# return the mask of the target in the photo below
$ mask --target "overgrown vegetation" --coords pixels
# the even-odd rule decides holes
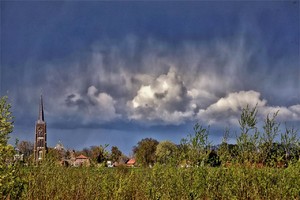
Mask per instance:
[[[228,168],[222,167],[214,168],[205,166],[203,167],[178,168],[170,165],[163,165],[156,163],[153,168],[126,168],[122,167],[118,168],[66,168],[54,166],[44,165],[37,167],[24,169],[23,175],[29,180],[28,185],[22,195],[22,199],[64,199],[68,200],[81,199],[183,199],[300,199],[300,167],[299,163],[291,166],[285,169],[281,168],[273,168],[267,167],[259,169],[244,167],[233,166]]]
[[[7,98],[1,98],[0,103],[0,137],[0,151],[1,155],[0,166],[0,188],[1,194],[0,199],[119,199],[272,199],[300,199],[300,165],[299,156],[300,152],[299,141],[296,129],[285,126],[285,130],[280,130],[281,125],[275,120],[279,112],[267,116],[263,123],[262,128],[258,128],[257,113],[257,108],[243,108],[239,122],[240,126],[240,132],[236,139],[238,144],[229,144],[228,140],[230,133],[230,129],[225,129],[222,143],[214,147],[209,139],[209,129],[198,124],[194,125],[194,132],[185,138],[177,145],[169,141],[159,142],[151,138],[142,139],[133,150],[138,167],[131,168],[121,165],[115,168],[108,168],[103,165],[95,164],[90,167],[63,167],[58,165],[56,161],[61,158],[61,154],[53,149],[47,154],[47,159],[38,165],[29,162],[30,158],[30,143],[16,144],[27,152],[28,165],[22,165],[17,161],[13,161],[14,148],[6,143],[13,126],[12,117]],[[84,149],[81,153],[90,157],[94,163],[103,163],[110,159],[115,162],[121,159],[122,154],[117,147],[111,147],[111,155],[106,149],[108,145]]]
[[[15,199],[21,196],[26,182],[24,177],[20,175],[19,168],[16,163],[14,163],[13,159],[14,153],[14,149],[12,145],[8,145],[9,134],[13,131],[13,119],[12,114],[10,110],[11,106],[7,102],[8,97],[2,97],[0,100],[0,190],[1,198],[8,199]]]

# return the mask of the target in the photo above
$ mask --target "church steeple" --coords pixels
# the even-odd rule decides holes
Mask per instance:
[[[43,103],[43,99],[41,94],[40,101],[39,110],[39,114],[38,121],[44,122],[44,114]]]
[[[47,152],[47,134],[46,123],[44,117],[43,99],[42,94],[40,98],[39,108],[39,112],[38,119],[35,125],[35,134],[34,153],[34,158],[36,162],[42,161],[44,159]]]

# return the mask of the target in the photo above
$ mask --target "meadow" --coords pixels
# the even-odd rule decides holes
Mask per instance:
[[[67,168],[55,166],[45,165],[24,168],[20,172],[25,181],[24,188],[22,193],[19,199],[63,199],[67,200],[82,199],[185,199],[300,199],[300,162],[286,168],[272,168],[268,167],[258,168],[238,166],[222,167],[192,167],[184,168],[155,164],[153,168],[133,168],[121,167],[115,168],[93,167]]]

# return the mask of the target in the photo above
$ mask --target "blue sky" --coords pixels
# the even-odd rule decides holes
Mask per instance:
[[[193,124],[198,122],[205,126],[211,125],[211,140],[215,143],[219,142],[225,126],[237,131],[237,122],[241,109],[248,104],[251,106],[258,105],[259,113],[258,118],[263,119],[267,114],[280,110],[278,118],[279,122],[287,122],[299,128],[300,114],[300,69],[299,62],[300,9],[298,1],[255,1],[235,2],[231,1],[145,2],[58,1],[53,2],[47,1],[1,1],[1,40],[0,91],[1,95],[8,95],[13,106],[13,113],[15,117],[15,128],[11,139],[33,140],[34,132],[34,124],[37,118],[39,95],[43,93],[45,105],[45,116],[48,126],[48,145],[53,146],[60,140],[69,148],[79,149],[93,145],[107,144],[119,146],[128,155],[133,147],[141,138],[152,137],[158,140],[170,140],[177,143],[192,131]]]

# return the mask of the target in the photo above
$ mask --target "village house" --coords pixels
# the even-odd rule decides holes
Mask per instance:
[[[136,163],[136,160],[133,158],[132,158],[125,164],[129,167],[134,167]]]
[[[24,154],[22,154],[18,148],[15,148],[15,152],[16,152],[14,156],[14,162],[19,161],[23,162],[24,160]]]
[[[81,154],[82,155],[80,155],[75,158],[75,162],[72,164],[76,167],[81,166],[90,166],[91,163],[90,162],[89,158]]]

